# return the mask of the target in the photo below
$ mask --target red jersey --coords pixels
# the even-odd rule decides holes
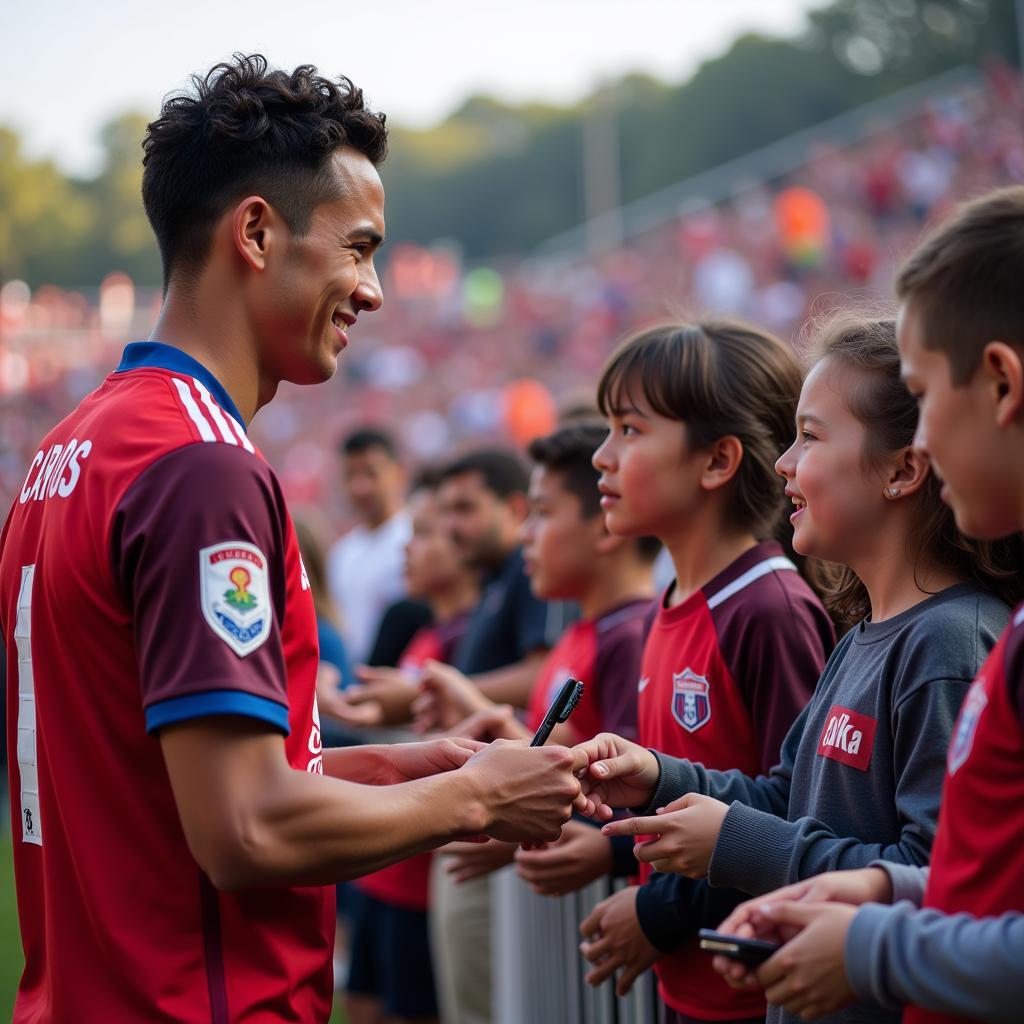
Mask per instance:
[[[526,718],[527,727],[534,730],[540,725],[555,695],[569,676],[584,682],[584,692],[569,722],[580,743],[603,731],[611,731],[630,739],[636,737],[636,704],[635,679],[644,640],[645,620],[652,606],[651,600],[641,599],[628,602],[594,619],[577,621],[568,628],[545,659],[530,694]]]
[[[737,769],[751,776],[767,772],[777,761],[783,737],[810,697],[826,659],[832,628],[823,607],[776,542],[763,542],[743,554],[713,580],[676,607],[660,607],[645,645],[639,687],[639,741],[642,745],[719,770]],[[678,1013],[701,1020],[727,1020],[754,1017],[764,1013],[764,998],[758,993],[732,990],[712,968],[696,937],[656,963],[661,999]],[[640,865],[643,881],[652,873],[648,865]]]
[[[314,610],[291,522],[275,475],[249,442],[231,398],[207,370],[182,351],[155,343],[129,344],[119,368],[43,441],[3,530],[0,558],[0,624],[8,655],[9,748],[18,752],[10,772],[16,886],[26,963],[13,1013],[15,1022],[175,1020],[181,1022],[327,1021],[332,999],[333,888],[317,887],[218,893],[192,858],[182,830],[157,734],[166,725],[209,715],[245,715],[286,734],[286,756],[296,771],[323,771],[315,686],[318,654]]]
[[[363,891],[385,903],[411,910],[427,911],[429,904],[429,883],[432,854],[428,852],[405,859],[356,880],[356,885]],[[399,661],[399,668],[411,675],[416,675],[428,659],[450,663],[457,644],[468,628],[469,615],[461,615],[447,622],[425,626],[415,633]]]
[[[978,917],[997,916],[1009,911],[1024,912],[1024,606],[1020,606],[979,672],[962,705],[947,758],[947,774],[923,906],[952,914],[966,912]],[[908,1006],[902,1019],[909,1024],[964,1023],[965,1018]]]

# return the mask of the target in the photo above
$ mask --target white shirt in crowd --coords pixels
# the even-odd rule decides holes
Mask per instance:
[[[335,542],[328,553],[326,569],[328,586],[342,619],[342,633],[352,664],[362,663],[370,654],[382,616],[386,608],[405,593],[404,572],[405,547],[411,535],[411,520],[404,508],[374,530],[360,524]]]

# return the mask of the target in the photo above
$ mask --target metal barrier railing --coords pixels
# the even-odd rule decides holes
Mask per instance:
[[[637,980],[627,997],[616,998],[611,980],[594,989],[583,980],[590,967],[579,954],[579,923],[604,899],[626,884],[608,879],[597,880],[579,892],[563,897],[536,896],[510,867],[492,876],[492,1000],[494,1024],[656,1024],[659,1018],[655,978],[650,971]]]

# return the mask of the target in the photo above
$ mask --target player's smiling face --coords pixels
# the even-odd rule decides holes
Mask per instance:
[[[358,317],[381,307],[382,294],[373,259],[384,237],[384,190],[376,169],[368,158],[354,149],[342,148],[331,158],[339,187],[338,198],[319,204],[313,211],[308,232],[300,236],[284,232],[284,246],[269,263],[261,282],[261,293],[253,312],[260,322],[255,325],[261,340],[261,376],[271,382],[286,380],[300,384],[318,383],[331,377]]]

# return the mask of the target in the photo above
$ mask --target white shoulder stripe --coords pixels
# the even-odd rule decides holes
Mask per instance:
[[[777,556],[766,560],[754,566],[735,580],[707,599],[707,607],[712,610],[760,578],[774,571],[798,571],[792,560],[782,556]]]
[[[237,446],[239,441],[229,427],[221,410],[213,400],[208,389],[196,377],[192,381],[198,392],[202,402],[219,431],[224,442]]]
[[[176,376],[172,376],[172,380],[177,390],[183,406],[197,428],[201,437],[204,442],[216,442],[216,437],[209,423],[200,410],[194,399],[186,382]]]
[[[250,453],[255,453],[255,448],[249,440],[245,430],[239,422],[229,413],[224,410],[224,415],[234,429],[241,445],[244,449]]]
[[[1024,621],[1024,607],[1015,615],[1013,622],[1014,627],[1020,626]]]

